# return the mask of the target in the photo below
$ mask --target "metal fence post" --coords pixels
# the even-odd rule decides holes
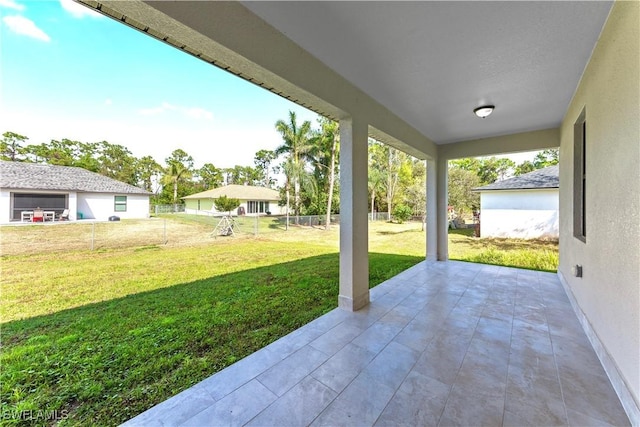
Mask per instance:
[[[163,240],[165,246],[167,243],[167,222],[166,217],[163,222],[164,222],[163,233]]]

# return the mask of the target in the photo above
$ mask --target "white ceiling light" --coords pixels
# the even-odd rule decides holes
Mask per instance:
[[[485,105],[474,109],[474,113],[479,117],[481,118],[485,118],[491,114],[495,108],[495,106],[493,105]]]

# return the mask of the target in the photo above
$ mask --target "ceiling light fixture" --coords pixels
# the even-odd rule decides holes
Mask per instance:
[[[491,114],[495,108],[495,106],[493,105],[486,105],[477,108],[473,110],[476,115],[477,116],[484,119],[485,118]]]

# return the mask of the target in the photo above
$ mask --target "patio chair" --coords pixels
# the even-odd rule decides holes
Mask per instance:
[[[69,209],[64,209],[62,213],[59,215],[58,220],[59,221],[65,221],[69,220]]]
[[[32,222],[44,222],[44,212],[42,209],[38,208],[36,209],[34,209],[33,213]]]

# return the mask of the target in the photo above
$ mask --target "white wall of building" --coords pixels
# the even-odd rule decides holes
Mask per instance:
[[[518,238],[527,239],[539,238],[558,239],[559,235],[559,189],[537,189],[535,190],[511,190],[485,191],[481,192],[481,211],[480,224],[482,237]]]
[[[0,223],[6,223],[10,222],[11,218],[11,191],[3,189],[0,192]]]
[[[106,220],[113,215],[120,217],[122,219],[137,219],[149,217],[149,195],[129,194],[89,193],[79,193],[77,199],[77,208],[75,212],[82,214],[82,219],[89,219]],[[126,211],[115,211],[115,205],[114,198],[116,195],[121,196],[127,196]]]

